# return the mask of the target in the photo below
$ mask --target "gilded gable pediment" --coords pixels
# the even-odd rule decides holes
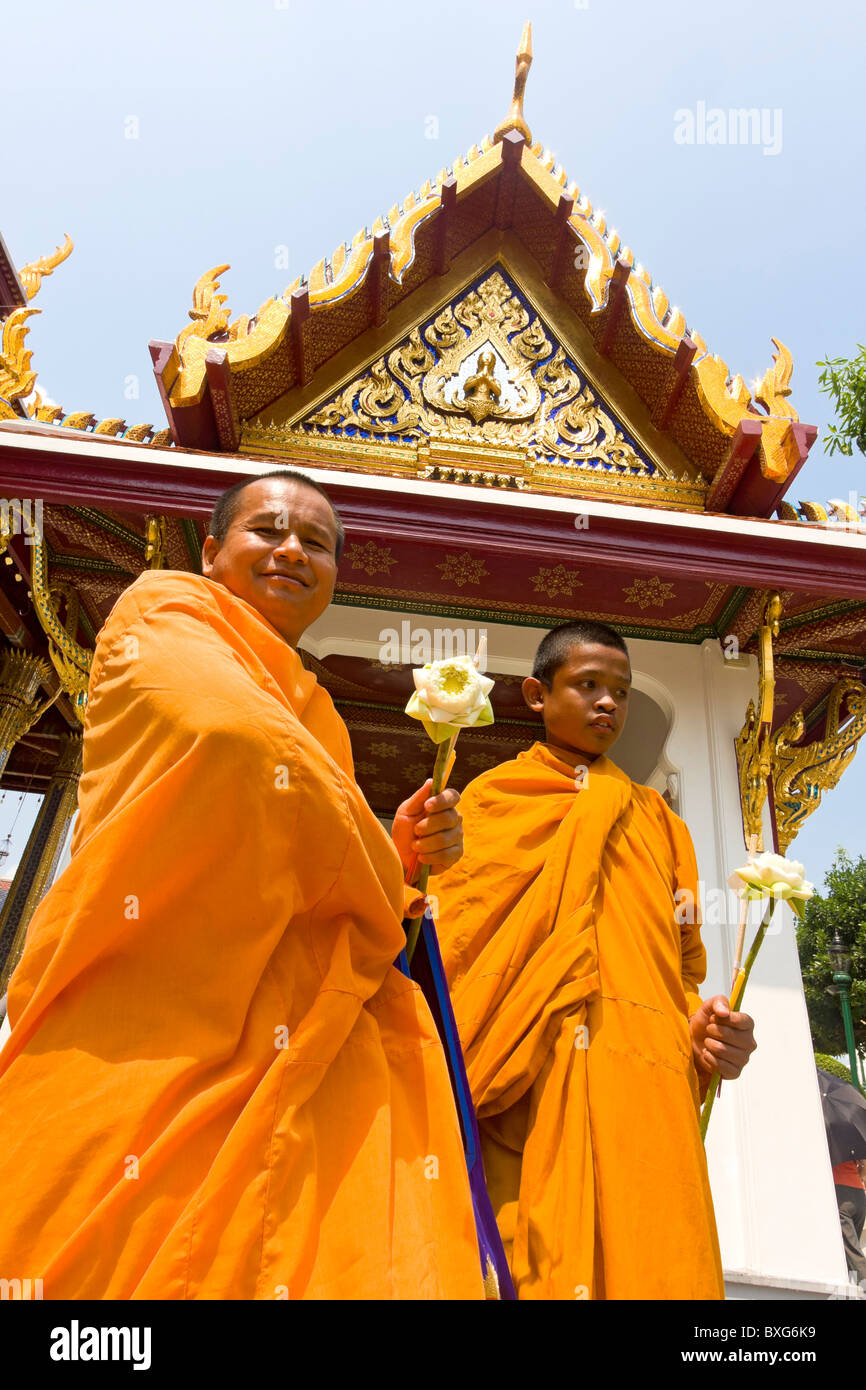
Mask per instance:
[[[246,451],[275,453],[311,450],[348,462],[354,452],[357,466],[393,464],[399,472],[414,471],[416,475],[488,481],[517,486],[592,487],[591,478],[617,490],[637,483],[640,489],[675,480],[674,472],[643,443],[596,386],[572,349],[561,339],[505,267],[497,263],[477,275],[443,307],[438,307],[384,352],[314,402],[281,417],[280,403],[245,426],[241,445]]]

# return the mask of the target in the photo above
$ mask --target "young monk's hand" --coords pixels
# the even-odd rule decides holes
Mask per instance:
[[[418,865],[428,864],[432,874],[443,871],[457,862],[463,855],[463,834],[462,819],[457,807],[460,797],[456,790],[448,788],[434,797],[429,796],[433,779],[429,779],[416,793],[398,807],[390,833],[406,869],[416,855]]]
[[[734,1079],[739,1076],[757,1045],[754,1038],[754,1020],[744,1012],[731,1012],[728,999],[720,995],[705,1001],[697,1012],[689,1019],[694,1059],[701,1083],[701,1090],[705,1090],[714,1071],[718,1071],[723,1079]]]

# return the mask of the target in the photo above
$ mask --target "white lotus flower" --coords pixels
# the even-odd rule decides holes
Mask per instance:
[[[749,900],[764,898],[775,898],[789,901],[796,914],[802,917],[805,901],[814,894],[814,887],[805,877],[804,864],[770,852],[755,855],[750,855],[747,863],[732,874],[728,881],[731,887],[739,890],[741,896]]]
[[[428,734],[436,744],[450,738],[458,729],[493,723],[493,712],[488,695],[495,682],[479,673],[471,656],[456,656],[427,664],[412,671],[416,690],[406,706],[406,713],[422,722]]]

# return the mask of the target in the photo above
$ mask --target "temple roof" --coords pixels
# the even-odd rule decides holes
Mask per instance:
[[[0,629],[8,646],[44,656],[46,695],[58,697],[13,751],[3,785],[43,791],[65,732],[81,726],[51,641],[83,663],[118,596],[149,565],[197,572],[212,505],[226,485],[276,459],[313,468],[339,509],[348,537],[333,612],[354,635],[425,613],[459,627],[481,621],[500,634],[590,616],[612,623],[629,638],[689,643],[737,641],[742,659],[756,652],[765,590],[778,589],[783,613],[776,645],[776,729],[800,707],[811,738],[820,730],[840,681],[862,674],[866,654],[866,530],[850,502],[788,504],[782,499],[817,432],[799,422],[790,401],[791,354],[777,340],[774,364],[751,392],[708,347],[547,150],[533,140],[521,110],[529,53],[522,45],[511,111],[491,139],[484,140],[248,318],[232,319],[218,282],[228,266],[215,267],[196,284],[190,322],[174,343],[152,344],[156,374],[172,430],[64,410],[39,396],[27,338],[38,281],[70,254],[71,241],[21,271],[0,341],[0,489],[7,499],[29,495],[38,476],[44,544],[30,548],[21,532],[10,535],[0,574]],[[385,813],[424,776],[424,735],[403,717],[409,675],[405,661],[374,659],[353,636],[351,651],[311,650],[307,658],[350,726],[358,773],[371,804]],[[518,695],[519,673],[500,666],[494,727],[469,732],[460,777],[508,757],[535,735]]]
[[[41,279],[70,254],[71,240],[16,275],[4,247],[0,251],[10,303],[0,345],[0,420],[10,428],[56,425],[135,443],[282,459],[298,464],[609,498],[682,509],[822,522],[827,515],[820,504],[803,503],[797,511],[782,500],[818,432],[800,422],[790,401],[791,355],[776,338],[773,364],[751,391],[706,344],[592,203],[530,131],[523,114],[523,96],[531,55],[528,25],[518,52],[512,108],[495,132],[409,195],[249,316],[233,319],[219,285],[227,265],[210,269],[195,285],[190,321],[173,343],[151,343],[155,374],[171,428],[94,417],[87,409],[68,413],[39,394],[28,341],[30,304]],[[355,386],[369,396],[385,382],[391,357],[413,355],[414,335],[461,300],[498,275],[528,316],[528,334],[546,334],[552,354],[542,368],[563,369],[572,387],[566,433],[584,444],[544,460],[538,440],[562,394],[536,390],[535,437],[526,448],[527,429],[512,429],[506,448],[490,448],[493,423],[474,431],[452,413],[444,431],[363,430],[370,417],[355,410],[356,428],[335,425]],[[598,427],[594,440],[575,426],[588,406]],[[430,404],[427,379],[411,385]]]
[[[26,303],[26,295],[20,279],[2,236],[0,234],[0,320],[4,319],[13,310],[23,307]]]
[[[800,423],[790,400],[791,356],[776,338],[773,364],[752,392],[709,347],[604,218],[543,145],[526,139],[527,129],[512,119],[391,209],[257,310],[232,322],[225,295],[217,293],[227,265],[211,269],[196,285],[190,323],[172,344],[151,344],[156,373],[176,444],[194,448],[273,453],[254,434],[278,402],[313,400],[336,363],[371,361],[432,307],[446,302],[486,266],[504,267],[549,320],[563,324],[595,379],[609,382],[608,395],[624,396],[645,420],[646,432],[666,441],[684,460],[682,479],[703,485],[701,509],[765,516],[771,514],[807,455],[818,431]]]

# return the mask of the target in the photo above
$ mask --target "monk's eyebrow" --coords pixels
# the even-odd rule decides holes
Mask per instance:
[[[578,678],[583,678],[587,676],[596,676],[606,674],[599,668],[584,668],[576,673]],[[630,676],[625,677],[615,677],[620,683],[629,685],[633,682]]]
[[[247,525],[253,525],[263,521],[275,522],[280,516],[284,515],[284,511],[260,511],[247,518]],[[330,538],[326,528],[316,520],[298,523],[308,529],[317,533],[323,537]]]

